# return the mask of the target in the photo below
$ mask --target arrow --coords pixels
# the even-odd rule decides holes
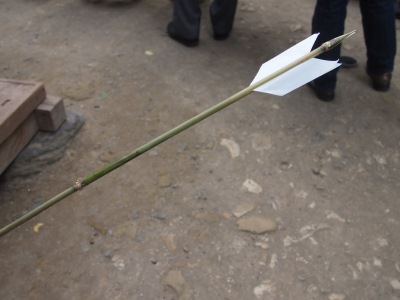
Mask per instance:
[[[320,54],[330,50],[341,43],[355,32],[355,30],[344,35],[335,38],[322,44],[321,46],[310,52],[317,35],[312,36],[292,47],[263,65],[253,81],[248,87],[179,125],[136,149],[127,155],[105,167],[83,178],[76,179],[75,184],[54,197],[45,202],[26,214],[0,229],[0,237],[6,234],[72,194],[78,191],[144,153],[203,120],[250,94],[251,92],[256,91],[264,92],[279,95],[283,95],[327,72],[340,65],[336,62],[329,62],[315,59],[312,59]]]

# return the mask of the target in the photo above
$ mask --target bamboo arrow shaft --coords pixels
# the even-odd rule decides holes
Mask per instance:
[[[6,234],[26,222],[57,203],[81,189],[120,167],[128,162],[178,134],[183,131],[191,127],[214,114],[238,101],[251,93],[255,89],[261,86],[271,80],[283,74],[289,70],[318,55],[331,49],[339,44],[346,38],[354,33],[354,31],[334,39],[323,44],[319,47],[284,67],[255,83],[245,88],[237,93],[199,114],[177,126],[136,149],[127,155],[105,167],[87,176],[82,179],[78,179],[74,186],[70,187],[56,196],[47,201],[28,213],[17,219],[8,225],[0,229],[0,237]]]
[[[87,176],[82,179],[78,179],[74,186],[69,188],[37,207],[33,210],[17,219],[6,226],[0,229],[0,237],[3,236],[11,231],[44,211],[55,204],[92,183],[97,180],[120,167],[130,161],[185,130],[191,127],[219,111],[236,102],[251,93],[254,88],[253,85],[244,89],[205,111],[195,116],[181,124],[159,136],[131,152],[127,155],[105,167]]]

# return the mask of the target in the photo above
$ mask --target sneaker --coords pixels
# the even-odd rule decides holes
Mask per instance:
[[[392,75],[390,72],[381,74],[380,75],[374,74],[371,73],[367,71],[368,76],[371,78],[372,83],[372,87],[377,91],[384,92],[389,90],[390,88],[390,84]]]
[[[318,98],[319,100],[327,102],[332,101],[333,101],[335,97],[335,92],[334,90],[326,89],[321,88],[316,85],[314,81],[312,81],[307,84],[314,92]]]
[[[171,22],[170,22],[167,27],[167,32],[170,37],[176,41],[187,47],[194,47],[198,45],[199,43],[199,39],[188,39],[181,37],[175,33],[175,31],[173,27],[173,23]]]

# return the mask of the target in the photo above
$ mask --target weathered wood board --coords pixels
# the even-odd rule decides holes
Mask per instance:
[[[6,138],[7,139],[0,144],[0,174],[4,171],[20,152],[28,143],[37,132],[39,129],[36,119],[32,112],[29,117],[24,120],[17,128],[17,129],[13,131],[11,135]]]
[[[4,79],[0,79],[0,145],[30,116],[37,106],[46,99],[46,92],[43,83],[37,82],[24,81]]]

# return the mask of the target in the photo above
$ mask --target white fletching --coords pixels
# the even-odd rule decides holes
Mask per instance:
[[[277,77],[257,88],[254,91],[272,94],[275,95],[282,96],[326,73],[342,65],[336,61],[328,61],[312,58]],[[267,62],[262,65],[256,76],[251,83],[252,84],[257,82],[269,75],[291,63],[310,52],[319,34],[313,34],[313,35],[295,45]]]

